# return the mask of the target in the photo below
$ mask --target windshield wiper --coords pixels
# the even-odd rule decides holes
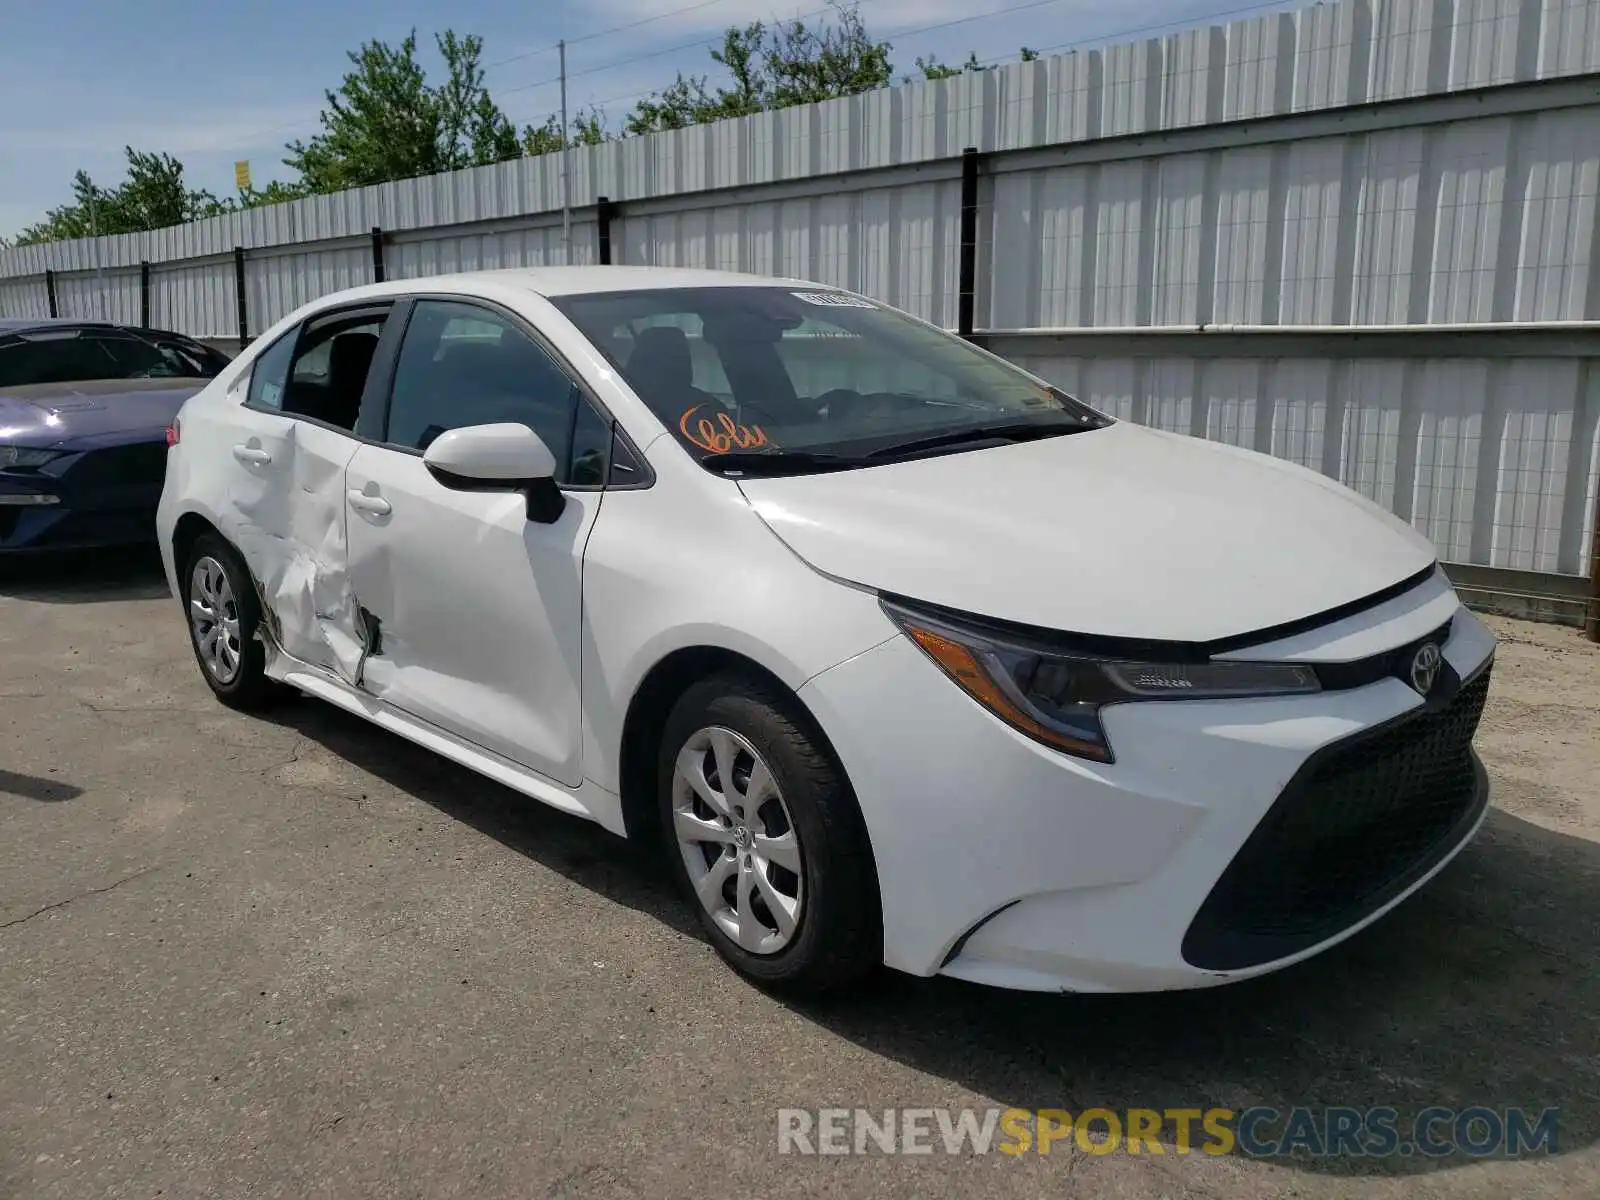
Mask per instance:
[[[784,474],[837,470],[866,465],[866,460],[859,456],[850,456],[821,452],[775,450],[771,451],[736,451],[708,454],[700,460],[702,465],[715,471],[751,475]]]
[[[979,425],[939,434],[899,442],[870,451],[866,457],[876,459],[896,457],[921,451],[982,441],[998,441],[1021,442],[1086,431],[1100,427],[1093,423],[1075,420],[1069,423],[1028,421]]]

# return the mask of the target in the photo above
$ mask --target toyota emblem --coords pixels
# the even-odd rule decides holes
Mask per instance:
[[[1430,693],[1438,677],[1442,663],[1442,656],[1439,646],[1432,642],[1426,642],[1418,648],[1411,662],[1410,669],[1410,683],[1419,694],[1426,696]]]

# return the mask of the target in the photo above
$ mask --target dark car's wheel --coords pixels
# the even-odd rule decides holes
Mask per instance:
[[[262,616],[253,583],[237,554],[221,537],[207,533],[196,540],[183,567],[184,603],[192,647],[206,683],[222,702],[243,711],[263,707],[281,694],[281,688],[265,675],[265,648],[255,635]]]
[[[676,703],[665,725],[658,768],[660,803],[672,863],[717,951],[734,967],[758,983],[794,991],[821,992],[858,980],[882,964],[882,931],[876,875],[865,829],[848,781],[796,705],[779,689],[739,675],[720,675],[692,686]]]

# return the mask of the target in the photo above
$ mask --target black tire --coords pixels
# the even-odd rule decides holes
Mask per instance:
[[[698,681],[677,700],[664,726],[657,771],[659,809],[670,867],[716,950],[736,970],[761,986],[795,994],[820,994],[863,980],[881,967],[883,954],[881,910],[876,871],[865,826],[848,779],[803,709],[783,688],[734,672]],[[774,953],[752,953],[727,935],[697,896],[674,826],[673,784],[678,754],[699,730],[723,727],[743,737],[761,755],[773,776],[798,839],[804,900],[790,941]]]
[[[253,711],[267,708],[287,694],[287,689],[265,675],[265,647],[256,635],[261,622],[261,609],[253,580],[236,551],[219,535],[208,533],[198,537],[189,550],[180,575],[181,599],[192,650],[203,679],[221,702],[235,709]],[[238,670],[229,678],[223,679],[210,667],[202,650],[194,621],[190,619],[191,604],[196,594],[196,566],[206,558],[218,564],[226,578],[238,624]]]

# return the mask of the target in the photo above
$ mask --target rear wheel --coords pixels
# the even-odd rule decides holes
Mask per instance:
[[[863,824],[848,782],[796,704],[776,687],[737,675],[722,675],[694,685],[678,700],[665,726],[658,772],[661,810],[674,868],[715,948],[735,968],[760,984],[796,991],[823,992],[858,980],[882,964],[881,920],[875,872]]]
[[[245,710],[263,707],[281,695],[282,689],[265,675],[265,648],[256,636],[262,616],[252,580],[233,548],[213,533],[196,539],[183,570],[184,602],[192,648],[206,683],[223,703]]]

